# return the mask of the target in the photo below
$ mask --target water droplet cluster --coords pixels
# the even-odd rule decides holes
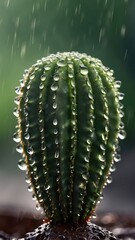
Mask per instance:
[[[106,184],[112,182],[111,172],[115,171],[115,162],[120,161],[119,148],[119,139],[125,139],[125,134],[124,125],[122,119],[123,115],[123,106],[121,101],[125,95],[118,91],[122,82],[114,80],[113,71],[105,67],[100,60],[91,57],[85,54],[81,54],[74,52],[69,53],[58,53],[38,60],[31,68],[25,71],[23,77],[20,81],[20,86],[15,89],[17,96],[15,100],[17,108],[13,111],[18,120],[17,130],[13,137],[18,144],[16,150],[23,155],[18,164],[19,168],[26,171],[26,181],[29,185],[28,190],[33,192],[33,199],[37,201],[37,209],[43,208],[46,217],[56,222],[73,222],[84,221],[91,216],[95,208],[97,202],[100,202],[102,191]]]

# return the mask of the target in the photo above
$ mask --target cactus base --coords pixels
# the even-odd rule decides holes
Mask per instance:
[[[67,224],[69,223],[64,224],[60,224],[46,223],[37,228],[34,232],[28,233],[26,234],[25,239],[31,239],[37,240],[35,239],[50,240],[63,240],[61,239],[68,240],[90,240],[94,239],[97,240],[101,239],[110,240],[117,240],[117,238],[110,232],[92,223],[90,223],[86,222],[88,223],[74,224]]]

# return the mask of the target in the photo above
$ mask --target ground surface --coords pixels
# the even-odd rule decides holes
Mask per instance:
[[[125,215],[121,215],[108,213],[104,214],[99,214],[94,221],[94,225],[89,225],[83,229],[81,226],[68,226],[67,229],[62,229],[64,228],[60,226],[56,226],[53,230],[51,225],[43,224],[43,220],[38,217],[39,216],[30,215],[22,213],[12,214],[16,211],[9,212],[5,214],[4,212],[0,214],[0,240],[8,240],[12,238],[19,239],[21,238],[26,239],[39,240],[37,239],[44,240],[57,240],[63,240],[61,239],[68,240],[74,239],[83,240],[91,239],[100,240],[100,239],[111,240],[119,239],[126,240],[135,240],[135,219]],[[79,233],[79,237],[75,239],[76,233]],[[52,237],[51,239],[48,237],[51,232]],[[102,228],[95,226],[96,224],[102,227]],[[111,231],[114,233],[114,235],[108,232]],[[107,229],[108,231],[103,230],[103,228]],[[94,232],[94,239],[92,237]],[[70,234],[68,233],[70,228]],[[116,238],[114,236],[115,234]],[[70,238],[73,237],[75,238]]]

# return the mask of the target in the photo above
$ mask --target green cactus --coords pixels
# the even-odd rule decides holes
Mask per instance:
[[[113,76],[113,71],[103,66],[100,60],[90,57],[85,54],[81,54],[74,52],[69,53],[61,53],[53,54],[40,60],[24,73],[23,78],[20,82],[20,86],[15,89],[18,95],[15,99],[16,104],[18,105],[14,112],[18,119],[17,131],[14,136],[14,140],[18,142],[17,151],[21,153],[23,157],[19,162],[19,166],[22,170],[26,170],[27,180],[29,183],[29,190],[33,190],[35,196],[39,204],[43,208],[46,217],[54,222],[82,222],[88,219],[93,213],[97,202],[100,198],[103,189],[107,182],[110,182],[110,175],[113,170],[114,162],[120,160],[117,151],[119,138],[123,140],[125,133],[123,123],[121,119],[123,115],[122,109],[123,105],[119,102],[123,99],[123,94],[119,92],[120,82],[115,80]]]

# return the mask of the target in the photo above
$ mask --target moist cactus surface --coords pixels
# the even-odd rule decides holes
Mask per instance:
[[[106,184],[111,182],[111,172],[115,170],[114,163],[120,160],[120,155],[118,154],[119,140],[125,137],[124,125],[122,121],[123,114],[121,101],[123,98],[123,93],[119,92],[120,81],[116,81],[113,75],[113,71],[105,67],[100,60],[87,55],[74,52],[69,52],[53,54],[38,61],[25,71],[23,77],[20,82],[20,86],[16,88],[17,97],[14,99],[17,106],[14,113],[18,120],[17,131],[14,135],[14,140],[18,143],[17,147],[17,151],[22,154],[22,158],[19,162],[19,168],[26,171],[26,180],[29,184],[28,189],[34,193],[33,196],[37,201],[39,206],[44,210],[45,217],[53,222],[75,222],[84,222],[91,217],[94,211],[96,204],[100,200],[103,188]]]

